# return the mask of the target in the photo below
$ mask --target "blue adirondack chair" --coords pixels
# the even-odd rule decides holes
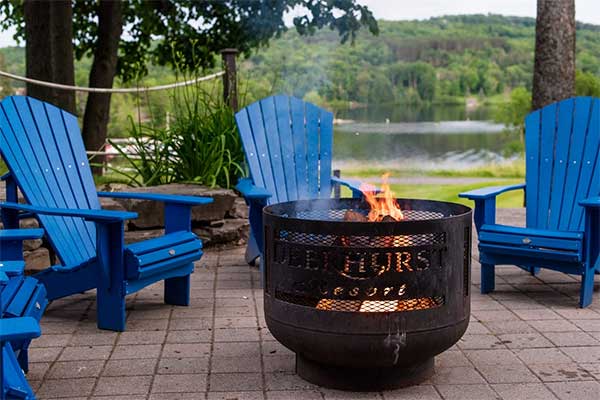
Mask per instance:
[[[12,96],[4,99],[0,104],[0,151],[10,171],[6,181],[8,202],[0,203],[4,227],[16,229],[21,212],[35,216],[44,228],[48,239],[60,260],[60,264],[52,266],[36,275],[37,279],[45,285],[50,300],[97,288],[97,324],[99,328],[120,331],[125,330],[125,297],[157,281],[165,280],[165,303],[177,305],[189,305],[190,274],[193,270],[193,263],[202,256],[202,243],[191,230],[191,207],[211,203],[211,198],[135,193],[97,193],[75,116],[49,104],[28,97]],[[137,217],[136,213],[102,210],[98,196],[154,200],[165,204],[165,236],[124,246],[124,221]],[[22,193],[28,204],[17,204],[17,186]]]
[[[362,195],[357,182],[332,177],[333,114],[312,104],[291,96],[277,95],[256,102],[240,110],[235,116],[251,177],[240,180],[236,188],[241,192],[249,206],[250,236],[246,254],[246,261],[252,264],[262,251],[262,209],[265,205],[293,200],[331,197],[333,185],[347,186],[355,197]]]
[[[29,277],[23,277],[24,263],[21,250],[23,240],[41,238],[44,232],[40,229],[25,229],[21,230],[0,230],[0,399],[35,399],[33,392],[23,373],[28,371],[28,347],[31,339],[40,336],[40,328],[38,323],[47,305],[45,286],[38,283],[36,279]]]
[[[595,272],[600,270],[600,102],[598,98],[578,97],[551,104],[528,115],[525,121],[526,169],[526,184],[479,189],[459,195],[475,201],[475,224],[478,232],[481,269],[481,291],[485,294],[494,290],[494,267],[500,264],[517,265],[533,273],[539,268],[547,268],[570,274],[581,275],[580,307],[585,307],[591,303]],[[515,189],[526,189],[526,228],[499,225],[495,221],[495,200],[497,195]]]

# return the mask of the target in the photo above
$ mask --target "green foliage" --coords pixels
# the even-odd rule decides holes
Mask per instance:
[[[510,94],[509,100],[499,106],[494,119],[498,122],[503,123],[509,127],[514,127],[522,129],[526,115],[531,111],[531,94],[525,87],[520,87],[513,90]]]
[[[510,93],[509,100],[497,106],[494,118],[497,122],[503,123],[506,127],[505,134],[509,135],[512,140],[506,145],[504,150],[505,156],[511,156],[517,154],[523,154],[524,150],[524,141],[525,117],[531,110],[531,94],[525,87],[520,87],[515,89]]]
[[[127,167],[109,167],[109,170],[122,179],[127,179],[127,183],[132,186],[151,186],[175,182],[173,169],[174,159],[171,153],[172,137],[167,130],[163,129],[136,124],[131,116],[129,118],[130,124],[128,145],[124,145],[109,139],[109,143],[113,146],[126,161]]]
[[[195,1],[165,0],[161,1],[122,1],[123,29],[118,53],[117,74],[123,81],[132,81],[148,74],[148,64],[167,65],[191,71],[215,67],[218,52],[226,48],[236,48],[247,56],[254,49],[267,45],[270,39],[287,31],[283,16],[298,8],[304,13],[292,19],[297,32],[302,35],[313,35],[317,29],[326,27],[337,32],[343,42],[354,40],[359,29],[364,26],[373,34],[379,33],[377,23],[369,9],[352,0],[335,1],[327,0],[295,0],[261,1],[236,0],[220,1],[209,0]],[[73,12],[73,32],[75,57],[79,60],[93,55],[97,45],[98,29],[97,25],[100,3],[96,0],[79,0],[72,2]],[[16,27],[16,38],[24,40],[23,0],[0,0],[0,27],[6,29]]]
[[[235,123],[233,110],[218,99],[221,97],[215,93],[220,86],[214,84],[212,90],[207,90],[204,84],[200,83],[176,89],[171,98],[169,108],[173,111],[168,126],[160,127],[154,124],[150,126],[141,122],[134,122],[133,117],[129,116],[130,127],[126,134],[131,138],[125,143],[108,140],[125,160],[125,165],[110,168],[113,176],[120,180],[126,179],[128,184],[134,186],[149,186],[177,182],[191,182],[211,186],[230,187],[245,173],[242,147]]]
[[[326,30],[320,31],[311,37],[301,37],[295,32],[288,32],[251,56],[244,67],[248,77],[270,93],[282,92],[301,97],[316,91],[322,100],[331,105],[352,102],[365,104],[392,101],[399,103],[429,103],[464,102],[466,96],[492,97],[502,96],[519,86],[531,91],[535,29],[535,19],[492,15],[470,15],[466,16],[448,16],[417,21],[379,21],[380,34],[377,38],[360,31],[353,46],[339,46],[335,34]],[[597,38],[600,26],[577,24],[577,65],[585,72],[600,76],[600,42]],[[374,94],[376,85],[380,95]]]
[[[600,78],[596,76],[591,73],[578,70],[576,73],[576,80],[575,85],[576,95],[581,96],[587,96],[600,97]]]
[[[231,187],[244,172],[243,166],[244,156],[232,109],[219,100],[220,96],[205,90],[201,87],[193,86],[176,91],[174,98],[174,121],[170,129],[172,144],[174,180],[182,182],[193,182],[212,186]]]

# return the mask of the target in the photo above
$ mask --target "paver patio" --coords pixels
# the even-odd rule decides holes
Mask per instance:
[[[600,301],[596,293],[592,306],[578,310],[579,282],[577,278],[545,270],[536,278],[515,267],[497,267],[497,291],[489,295],[479,295],[479,268],[475,249],[473,255],[472,317],[467,333],[456,346],[436,358],[436,375],[420,386],[395,391],[372,393],[348,393],[319,388],[305,382],[294,374],[294,355],[274,340],[266,327],[262,310],[263,302],[258,271],[245,265],[243,259],[244,248],[207,251],[192,276],[192,305],[188,308],[163,305],[162,284],[157,284],[127,298],[127,333],[101,332],[95,327],[95,295],[91,292],[52,302],[42,320],[43,336],[32,343],[29,379],[39,398],[106,399],[263,399],[267,400],[300,399],[415,399],[506,400],[595,399],[600,398]],[[523,210],[500,210],[499,221],[514,224],[523,219]]]

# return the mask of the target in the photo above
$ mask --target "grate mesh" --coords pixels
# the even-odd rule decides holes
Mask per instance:
[[[344,221],[344,218],[347,212],[354,212],[362,214],[365,216],[368,214],[368,210],[360,209],[347,209],[318,209],[297,211],[292,215],[282,215],[285,217],[292,217],[309,220],[330,221]],[[403,210],[404,220],[405,221],[427,220],[444,218],[444,214],[440,212],[424,210]]]
[[[420,310],[436,308],[444,304],[444,298],[441,296],[414,298],[415,299],[390,300],[350,300],[328,299],[314,299],[302,296],[298,296],[277,291],[276,298],[285,302],[311,307],[321,310],[327,311],[350,312],[369,312],[373,313],[388,312],[400,312]]]
[[[373,236],[365,235],[332,235],[309,233],[296,232],[280,230],[277,235],[279,240],[290,243],[298,244],[322,246],[365,247],[380,248],[437,245],[446,243],[445,233],[441,232],[420,234],[390,236],[388,235]]]

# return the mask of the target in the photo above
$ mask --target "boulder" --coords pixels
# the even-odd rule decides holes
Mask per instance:
[[[197,196],[211,197],[214,199],[213,203],[192,208],[192,219],[194,224],[223,219],[232,207],[237,196],[232,190],[217,188],[210,188],[203,186],[191,184],[173,184],[136,188],[132,188],[122,184],[105,185],[102,190],[109,191],[129,191],[145,193],[171,194]],[[129,222],[133,228],[140,229],[163,227],[164,214],[163,207],[161,203],[146,200],[116,199],[125,209],[138,213],[139,217]]]
[[[144,230],[126,231],[124,236],[124,240],[126,244],[134,243],[142,241],[159,237],[164,235],[164,229],[152,229],[150,230]]]
[[[205,246],[210,246],[219,244],[232,243],[241,245],[247,242],[248,236],[249,224],[247,219],[225,219],[223,224],[219,226],[207,226],[196,228],[193,231],[202,239]]]
[[[236,218],[247,219],[249,216],[249,212],[248,207],[245,201],[242,197],[236,197],[233,204],[231,209],[228,211],[227,218]]]
[[[26,269],[28,273],[34,273],[39,272],[49,267],[51,263],[50,264],[49,251],[45,247],[40,247],[32,251],[23,251],[24,258],[26,265]]]

